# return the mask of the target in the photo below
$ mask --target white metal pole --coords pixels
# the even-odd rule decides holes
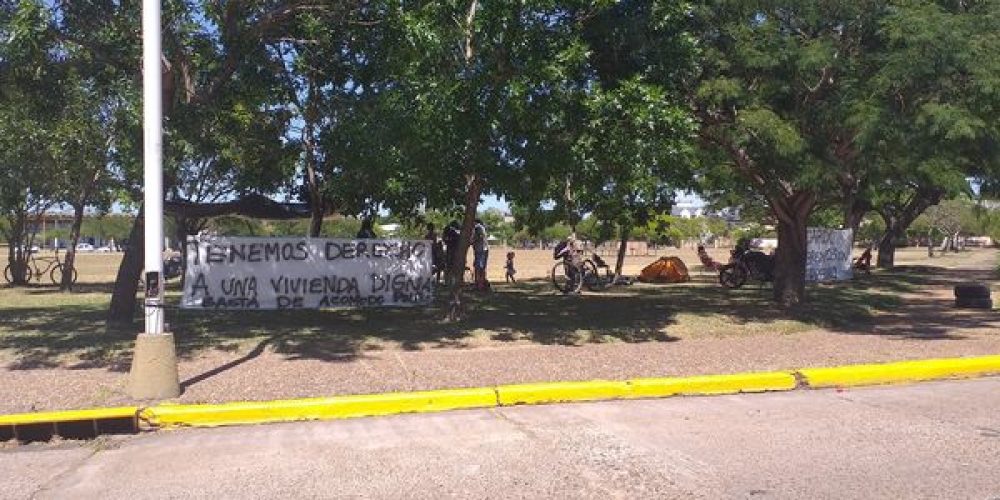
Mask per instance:
[[[145,334],[162,334],[164,330],[164,315],[162,307],[163,292],[162,263],[163,228],[162,147],[162,88],[161,65],[161,0],[143,0],[142,10],[144,158],[144,264],[147,287],[145,306]],[[155,281],[155,287],[151,290],[150,281]]]

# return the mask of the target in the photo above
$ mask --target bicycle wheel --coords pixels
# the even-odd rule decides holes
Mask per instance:
[[[551,279],[556,289],[565,294],[579,291],[582,281],[578,278],[579,270],[569,263],[565,262],[559,262],[554,265],[551,272]]]
[[[719,281],[722,286],[733,289],[740,288],[745,282],[747,278],[746,274],[743,268],[740,266],[730,264],[722,267],[719,274]]]
[[[9,283],[14,283],[14,275],[12,265],[7,265],[4,270],[4,279]],[[33,274],[31,270],[28,266],[25,266],[24,275],[25,282],[29,282],[33,279]]]
[[[64,270],[64,264],[57,264],[52,270],[49,275],[51,280],[53,284],[60,285],[62,281]],[[71,284],[75,284],[78,278],[78,274],[75,268],[72,269]]]
[[[599,270],[596,264],[592,261],[588,259],[583,262],[583,285],[589,290],[595,292],[603,291],[610,286],[611,280],[607,279],[599,274]]]

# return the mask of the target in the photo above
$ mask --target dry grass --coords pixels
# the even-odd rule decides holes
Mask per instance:
[[[905,316],[908,298],[918,297],[923,289],[961,278],[944,269],[877,274],[839,285],[811,287],[811,303],[792,313],[778,309],[769,301],[770,289],[724,290],[715,283],[715,276],[702,270],[692,249],[672,250],[661,255],[677,255],[689,264],[694,281],[677,285],[637,285],[616,287],[604,293],[563,296],[554,292],[546,277],[553,263],[550,250],[517,250],[518,284],[503,284],[503,249],[492,250],[489,275],[496,284],[493,294],[470,294],[470,319],[460,324],[444,324],[442,302],[425,309],[353,309],[318,311],[218,312],[171,310],[167,318],[178,339],[181,357],[193,357],[206,350],[241,350],[266,340],[274,349],[294,357],[333,360],[353,359],[366,350],[493,347],[504,347],[527,343],[573,345],[590,343],[662,341],[690,338],[789,334],[818,329],[854,333],[872,331],[877,317]],[[33,286],[20,289],[0,287],[0,362],[16,367],[126,367],[134,331],[106,330],[103,321],[119,255],[81,255],[79,284],[75,293],[62,293],[51,286]],[[995,251],[978,251],[940,258],[929,262],[949,266],[996,261]],[[625,273],[633,275],[658,256],[629,256],[625,263]],[[900,251],[899,261],[905,265],[929,263],[922,249]],[[716,260],[724,260],[726,249],[711,251]],[[176,301],[179,292],[175,289],[169,296]]]
[[[1000,350],[1000,322],[992,311],[958,311],[951,308],[950,285],[965,279],[997,280],[994,271],[997,251],[975,251],[928,261],[923,250],[901,252],[899,271],[862,276],[849,283],[810,287],[810,304],[790,313],[776,308],[769,299],[770,288],[729,291],[718,286],[713,275],[701,272],[690,249],[675,252],[690,265],[695,281],[678,285],[639,285],[616,287],[604,293],[567,296],[555,293],[546,276],[552,262],[549,251],[518,251],[519,283],[512,285],[497,283],[492,294],[468,293],[469,318],[460,324],[443,323],[443,303],[424,308],[235,312],[168,310],[168,320],[176,336],[183,393],[180,401],[189,403],[271,399],[464,387],[555,380],[580,380],[763,371],[809,366],[990,354]],[[81,257],[81,282],[75,293],[65,294],[48,285],[16,289],[0,286],[0,405],[0,414],[133,403],[124,388],[137,326],[123,330],[106,330],[104,320],[118,255],[86,255]],[[494,249],[489,271],[495,282],[502,276],[503,249]],[[656,256],[628,258],[625,269],[632,275]],[[176,304],[176,287],[169,295]]]

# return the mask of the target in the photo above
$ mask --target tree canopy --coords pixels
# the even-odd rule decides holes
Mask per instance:
[[[328,216],[373,217],[386,213],[410,223],[462,214],[464,249],[482,196],[499,195],[510,201],[522,226],[574,231],[586,219],[585,233],[625,239],[633,229],[670,234],[666,215],[678,190],[696,189],[716,205],[759,211],[778,227],[776,299],[791,307],[804,299],[805,228],[819,218],[857,230],[868,213],[879,214],[884,235],[875,239],[881,265],[891,265],[894,243],[927,208],[957,196],[1000,194],[1000,36],[1000,0],[953,2],[925,0],[785,4],[728,0],[682,3],[653,0],[398,1],[230,0],[163,1],[164,146],[166,206],[178,240],[206,226],[208,217],[235,216],[223,223],[242,228],[239,215],[281,219],[308,216],[311,223],[287,225],[308,235],[340,234],[346,226],[323,222]],[[0,165],[7,180],[0,187],[0,208],[14,263],[26,242],[30,217],[56,204],[83,207],[138,206],[141,199],[140,51],[138,3],[103,0],[0,0]],[[123,262],[115,303],[123,315],[131,310],[141,260],[133,250]],[[248,225],[240,231],[264,234],[270,230]],[[453,290],[453,301],[460,306],[460,287]]]

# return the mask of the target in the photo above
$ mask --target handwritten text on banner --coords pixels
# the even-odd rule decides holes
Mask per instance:
[[[433,298],[433,286],[430,242],[417,240],[361,240],[305,238],[202,237],[189,239],[186,252],[187,266],[182,303],[183,308],[210,309],[270,309],[396,306],[427,305]]]

